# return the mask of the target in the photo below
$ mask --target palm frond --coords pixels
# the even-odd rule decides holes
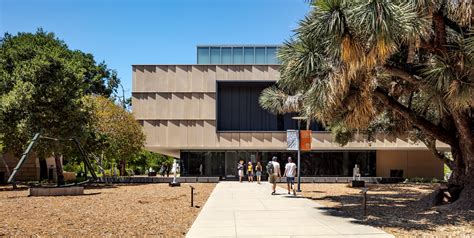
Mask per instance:
[[[301,94],[290,95],[279,89],[275,86],[273,86],[263,90],[259,98],[259,102],[260,106],[266,110],[275,114],[282,114],[301,111],[301,101],[302,99]]]

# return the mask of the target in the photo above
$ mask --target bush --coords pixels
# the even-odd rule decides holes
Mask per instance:
[[[69,163],[68,163],[63,166],[63,170],[69,172],[74,172],[76,173],[83,172],[83,169],[81,165],[79,164],[75,164],[71,162]]]
[[[105,174],[108,176],[114,176],[113,169],[105,169]],[[118,177],[120,173],[119,169],[116,169],[116,174]]]
[[[429,178],[419,177],[415,177],[413,178],[409,178],[405,180],[405,183],[437,183],[441,183],[446,181],[441,179],[435,178]]]
[[[132,169],[128,168],[126,170],[126,174],[127,176],[131,176],[135,175],[135,173]]]

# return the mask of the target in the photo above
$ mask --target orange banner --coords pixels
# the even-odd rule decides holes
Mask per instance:
[[[312,132],[311,130],[301,130],[300,133],[300,147],[301,151],[309,151],[311,150]]]

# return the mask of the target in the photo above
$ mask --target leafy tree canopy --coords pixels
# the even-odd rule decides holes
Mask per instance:
[[[82,107],[82,99],[85,95],[96,94],[108,97],[115,92],[120,82],[115,72],[107,68],[106,63],[96,63],[92,55],[84,53],[78,50],[72,50],[62,41],[55,37],[54,33],[49,33],[40,29],[35,33],[19,33],[15,35],[5,34],[0,43],[0,131],[5,135],[1,141],[8,150],[18,154],[23,150],[25,145],[34,133],[41,131],[44,135],[67,138],[74,137],[82,137],[89,118],[89,112]],[[41,142],[35,150],[41,154],[47,154],[54,150],[62,148],[59,144]]]
[[[103,157],[109,162],[117,163],[120,161],[134,159],[136,155],[140,153],[145,141],[145,136],[140,125],[135,119],[132,114],[121,106],[114,103],[111,99],[100,96],[85,96],[84,103],[91,113],[91,119],[88,125],[89,140],[87,144],[87,150]]]

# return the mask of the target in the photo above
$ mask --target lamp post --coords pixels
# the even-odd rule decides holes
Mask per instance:
[[[300,164],[301,152],[301,143],[300,128],[301,120],[305,120],[308,118],[299,116],[297,117],[293,117],[291,118],[298,121],[298,144],[297,163],[297,192],[301,192],[301,189],[300,184],[301,182],[300,171],[301,166],[300,168],[301,162]]]

